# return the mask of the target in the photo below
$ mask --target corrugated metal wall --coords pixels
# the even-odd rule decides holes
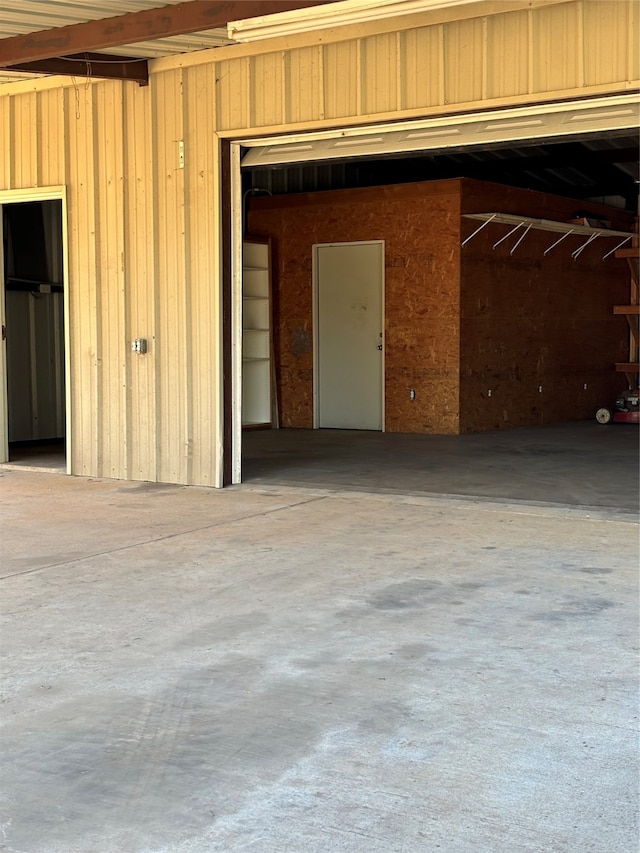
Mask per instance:
[[[68,189],[72,474],[181,483],[220,484],[219,374],[220,370],[217,194],[218,190],[217,149],[213,111],[202,108],[213,89],[212,65],[163,73],[147,88],[111,82],[57,88],[0,98],[0,138],[2,146],[2,189],[66,184]],[[149,340],[148,355],[132,354],[129,342],[138,336]],[[185,140],[187,168],[179,168],[179,140]]]
[[[218,132],[343,122],[428,114],[439,110],[505,104],[620,90],[639,77],[638,5],[624,0],[573,1],[504,12],[504,4],[483,4],[492,14],[473,18],[465,6],[462,20],[432,23],[433,13],[403,23],[396,32],[392,20],[376,26],[389,31],[347,36],[353,29],[300,36],[285,42],[222,48],[214,53],[157,61],[147,88],[113,82],[57,84],[53,81],[12,84],[0,90],[0,190],[67,184],[70,282],[72,474],[209,485],[221,485],[221,351]],[[148,355],[132,355],[129,341],[140,336],[149,339]],[[179,140],[185,140],[185,168],[179,168]]]
[[[588,94],[589,88],[615,90],[640,77],[639,4],[622,0],[574,0],[543,6],[337,41],[285,49],[285,40],[279,39],[276,50],[227,60],[234,49],[224,48],[218,52],[216,99],[220,131],[296,125],[300,123],[371,116],[378,119],[463,107],[474,109],[489,102],[508,103]]]

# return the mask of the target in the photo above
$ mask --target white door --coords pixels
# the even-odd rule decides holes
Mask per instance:
[[[316,426],[326,428],[383,430],[383,307],[384,241],[318,245],[314,246],[315,317],[316,349],[315,372]]]
[[[9,461],[8,436],[7,380],[7,369],[6,322],[4,255],[3,210],[0,204],[0,315],[1,333],[0,354],[0,463]]]

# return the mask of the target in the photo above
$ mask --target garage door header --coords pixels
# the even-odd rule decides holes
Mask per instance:
[[[640,104],[637,93],[606,98],[522,107],[499,111],[442,117],[406,122],[240,141],[245,150],[241,166],[255,168],[312,161],[434,150],[446,150],[531,140],[539,141],[580,136],[590,133],[603,132],[607,133],[636,131],[640,123]]]

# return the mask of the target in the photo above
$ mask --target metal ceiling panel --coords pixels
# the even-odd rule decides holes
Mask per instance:
[[[86,0],[28,0],[0,0],[0,38],[111,17],[161,6],[178,4],[184,0],[111,0],[100,2],[88,2]]]

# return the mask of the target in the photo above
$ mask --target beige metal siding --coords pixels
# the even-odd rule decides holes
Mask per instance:
[[[532,68],[532,88],[533,92],[571,89],[582,85],[581,81],[584,77],[582,45],[583,37],[582,18],[580,14],[582,4],[565,4],[539,10],[533,15],[532,40],[530,49]]]
[[[37,113],[36,126],[38,135],[37,150],[37,169],[39,185],[44,186],[64,185],[66,183],[65,158],[60,156],[58,146],[43,146],[39,141],[42,133],[46,133],[51,139],[64,139],[65,129],[65,89],[55,89],[40,93],[37,99],[36,106]]]
[[[214,77],[213,65],[187,69],[183,83],[185,96],[186,188],[185,197],[185,278],[189,285],[189,297],[186,303],[187,365],[185,376],[189,410],[188,421],[190,426],[187,451],[187,481],[207,485],[217,485],[220,472],[221,454],[218,427],[221,416],[218,399],[221,394],[221,366],[222,344],[220,337],[221,302],[218,249],[219,237],[218,199],[219,195],[218,139],[215,133],[215,111],[213,107]]]
[[[215,64],[216,94],[216,115],[224,115],[227,129],[239,129],[249,126],[251,60],[248,56],[230,61],[220,61]]]
[[[182,100],[182,70],[160,75],[153,90],[153,117],[154,207],[157,215],[156,313],[156,330],[153,348],[156,365],[156,407],[162,428],[157,435],[158,461],[158,479],[168,482],[187,482],[187,454],[190,440],[189,435],[186,365],[187,343],[187,302],[190,289],[185,276],[184,169],[179,168],[179,142],[184,139]]]
[[[584,21],[584,54],[592,60],[586,65],[584,82],[587,86],[613,82],[624,78],[633,79],[638,76],[638,63],[640,58],[639,27],[638,13],[640,8],[638,3],[627,4],[609,0],[593,0],[583,3]]]
[[[459,20],[446,20],[444,12],[361,28],[361,33],[334,31],[156,62],[148,88],[114,82],[79,83],[44,80],[0,89],[0,190],[67,184],[68,192],[72,472],[76,474],[211,485],[221,483],[221,398],[219,168],[219,135],[258,134],[264,129],[308,128],[383,120],[620,91],[638,78],[638,7],[634,2],[599,0],[543,5],[505,1],[481,6],[492,13],[473,17],[471,6],[458,9]],[[139,337],[149,340],[148,355],[131,354],[131,339]],[[180,140],[184,142],[184,169],[180,164]]]
[[[226,82],[228,91],[235,81],[237,96],[218,97],[218,130],[246,129],[288,127],[298,123],[374,116],[387,117],[437,108],[473,107],[513,103],[517,96],[554,99],[570,95],[574,97],[602,91],[604,84],[623,88],[638,77],[638,10],[635,3],[624,0],[577,0],[573,2],[551,3],[498,13],[329,43],[323,38],[321,63],[313,47],[291,46],[278,51],[254,55],[255,46],[232,49],[249,53],[231,60],[232,48],[221,48],[217,76]],[[248,87],[249,110],[241,103]],[[247,62],[250,68],[248,86],[245,82]],[[288,40],[296,45],[306,37]]]
[[[69,279],[70,347],[69,351],[71,379],[71,424],[67,426],[72,430],[71,473],[98,476],[103,474],[102,456],[99,452],[103,428],[109,429],[110,424],[103,425],[99,416],[102,398],[101,368],[102,358],[100,334],[101,323],[97,276],[98,255],[97,230],[97,200],[95,183],[99,179],[95,159],[95,138],[93,97],[98,87],[65,89],[68,151]],[[62,156],[64,149],[58,146],[58,151]]]
[[[323,49],[324,61],[324,75],[322,88],[318,93],[319,100],[323,107],[320,111],[327,119],[344,118],[361,114],[361,88],[353,82],[359,78],[360,60],[360,41],[348,41],[342,43],[326,45]],[[219,122],[221,129],[225,129],[226,117],[222,113],[219,117]]]
[[[12,165],[12,186],[39,186],[38,165],[40,158],[38,147],[37,105],[39,96],[33,93],[23,97],[15,99],[10,107],[12,133],[11,131],[10,142],[14,157]]]
[[[324,119],[323,88],[323,52],[321,47],[314,46],[297,50],[288,51],[285,55],[285,101],[287,105],[287,123],[296,123],[313,120],[318,116]]]
[[[3,147],[3,189],[67,184],[68,190],[71,401],[71,473],[95,476],[220,485],[219,406],[218,187],[218,154],[214,108],[214,65],[160,74],[149,88],[109,82],[46,89],[0,99],[0,137]],[[148,355],[132,354],[131,339],[139,337],[149,340]],[[179,140],[185,140],[185,169],[179,163]]]
[[[14,157],[12,142],[12,132],[13,98],[9,97],[0,97],[0,188],[7,189],[12,186],[12,165]]]
[[[628,39],[627,43],[628,47],[627,55],[628,59],[628,75],[627,79],[637,81],[640,76],[640,4],[636,3],[632,3],[629,7],[628,17],[629,25],[627,31]],[[618,29],[622,34],[625,24],[624,16],[622,22],[618,24]],[[617,38],[618,32],[612,33],[614,43]]]
[[[401,78],[400,99],[405,109],[413,110],[423,105],[436,105],[444,101],[444,34],[443,27],[439,25],[431,27],[424,27],[401,34],[400,57],[401,67],[400,72]]]
[[[94,141],[97,170],[97,180],[95,185],[96,247],[96,295],[100,351],[99,358],[100,404],[97,414],[100,440],[98,450],[102,474],[109,477],[127,476],[126,449],[128,438],[128,410],[126,404],[126,357],[124,246],[124,136],[121,85],[96,86],[94,102]]]
[[[361,110],[363,114],[394,111],[402,108],[398,100],[399,82],[398,35],[391,33],[361,40],[360,49],[360,67],[357,83],[361,91]]]
[[[455,22],[444,27],[444,104],[453,104],[478,101],[483,97],[483,82],[487,52],[487,45],[483,37],[483,19],[477,19],[469,21]]]
[[[486,39],[486,99],[524,95],[530,91],[528,46],[531,15],[527,10],[488,18],[486,24],[487,28]]]
[[[149,355],[135,356],[126,351],[127,413],[127,436],[126,459],[128,476],[133,479],[155,479],[156,463],[156,424],[155,284],[156,254],[155,248],[156,218],[153,202],[153,173],[151,100],[146,92],[137,86],[126,86],[124,90],[124,130],[128,143],[125,148],[124,173],[125,195],[124,199],[125,279],[130,292],[126,303],[126,333],[125,348],[132,338],[146,338],[149,342]]]
[[[285,123],[285,54],[280,52],[256,56],[252,58],[250,68],[250,119],[252,126],[257,127],[276,124]]]

